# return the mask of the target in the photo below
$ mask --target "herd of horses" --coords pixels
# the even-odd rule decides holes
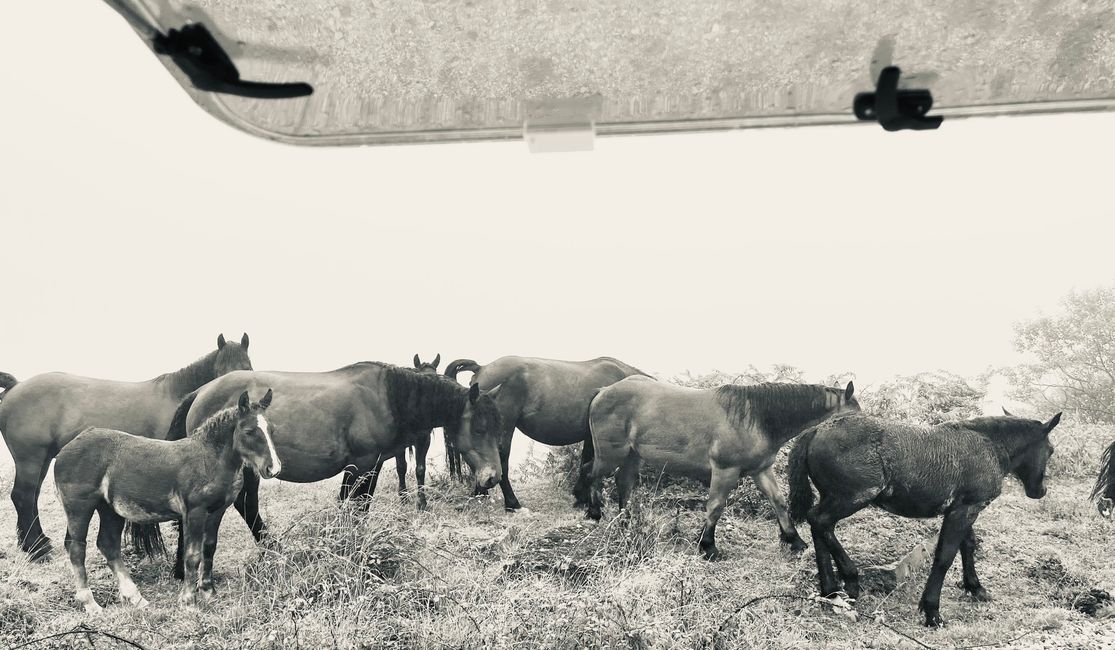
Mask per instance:
[[[92,614],[100,609],[88,587],[85,568],[86,538],[93,512],[99,515],[97,545],[117,579],[121,600],[140,607],[147,604],[121,558],[120,547],[127,528],[137,549],[150,555],[162,550],[159,523],[177,521],[179,534],[174,575],[184,580],[179,602],[188,605],[213,596],[212,568],[222,516],[231,504],[241,515],[257,541],[267,535],[258,500],[260,476],[305,484],[344,474],[339,499],[358,499],[366,509],[384,462],[395,457],[401,494],[406,492],[407,449],[414,449],[418,509],[426,509],[425,462],[433,428],[443,428],[449,472],[458,478],[468,466],[476,496],[499,485],[507,511],[523,509],[507,473],[513,431],[548,445],[584,444],[573,498],[591,519],[602,518],[604,479],[615,475],[619,507],[626,508],[643,466],[710,485],[698,549],[709,560],[719,557],[714,535],[729,494],[746,474],[775,509],[781,541],[797,552],[807,548],[794,524],[809,521],[822,596],[855,599],[860,591],[857,567],[835,536],[835,523],[872,504],[903,517],[944,517],[931,570],[919,604],[928,626],[942,625],[939,602],[943,579],[959,550],[963,567],[963,586],[977,601],[990,599],[976,574],[973,522],[1000,493],[1005,476],[1014,475],[1035,500],[1045,494],[1045,467],[1054,450],[1049,437],[1062,414],[1044,422],[1010,415],[956,421],[928,428],[862,414],[852,382],[843,388],[793,384],[728,385],[700,390],[671,385],[611,357],[578,362],[506,356],[484,366],[466,358],[452,362],[438,375],[439,355],[428,364],[415,355],[412,368],[365,361],[328,372],[256,371],[251,364],[246,333],[238,343],[218,337],[217,348],[188,366],[144,382],[120,382],[51,372],[21,381],[0,372],[0,431],[17,467],[12,493],[20,548],[36,559],[49,557],[53,546],[39,522],[38,497],[51,461],[55,460],[55,485],[67,519],[65,547],[74,572],[77,600]],[[1105,452],[1092,496],[1109,516],[1115,496],[1115,442]],[[783,496],[772,468],[781,447],[796,439],[789,458],[789,503]],[[456,381],[464,370],[473,374],[467,388]]]

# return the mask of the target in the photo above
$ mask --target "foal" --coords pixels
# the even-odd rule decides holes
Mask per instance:
[[[834,557],[846,594],[855,599],[860,593],[858,569],[834,535],[835,523],[872,504],[899,516],[914,518],[944,516],[931,571],[919,605],[927,626],[941,626],[939,603],[943,580],[959,549],[963,566],[963,585],[975,601],[991,600],[979,581],[974,564],[975,538],[972,526],[979,513],[1000,494],[1004,477],[1011,473],[1022,482],[1027,496],[1036,499],[1045,495],[1045,468],[1053,449],[1047,437],[1060,420],[1060,412],[1046,423],[1015,417],[984,417],[923,428],[864,415],[849,415],[828,420],[800,436],[789,457],[791,516],[796,522],[808,517],[814,542],[821,594],[825,597],[840,591],[831,563]],[[810,478],[822,497],[814,507]]]
[[[265,478],[274,477],[281,469],[264,415],[273,395],[270,388],[258,404],[250,404],[247,391],[240,396],[238,405],[214,414],[187,438],[175,441],[153,440],[110,429],[87,428],[60,451],[55,464],[56,487],[67,518],[66,548],[76,578],[76,598],[91,615],[101,610],[88,587],[85,563],[87,530],[94,510],[99,513],[100,531],[96,542],[120,584],[120,598],[140,608],[146,604],[120,556],[121,537],[126,521],[150,525],[181,518],[185,530],[187,575],[178,602],[186,606],[195,603],[199,582],[204,600],[213,595],[212,563],[219,524],[226,508],[232,504],[242,485],[242,468],[248,465]]]

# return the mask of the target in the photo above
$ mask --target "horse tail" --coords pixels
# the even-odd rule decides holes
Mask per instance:
[[[790,453],[788,465],[789,479],[789,512],[793,522],[798,523],[804,521],[807,513],[812,507],[814,503],[814,495],[810,481],[808,465],[808,455],[809,447],[817,431],[817,427],[812,427],[798,437]]]
[[[1097,504],[1102,512],[1111,508],[1110,501],[1115,501],[1115,442],[1106,448],[1101,458],[1100,470],[1090,497],[1092,500],[1105,499],[1109,501],[1105,504],[1102,500]]]
[[[186,438],[188,434],[186,423],[189,411],[197,397],[199,389],[188,394],[181,402],[175,412],[170,426],[164,439],[169,441],[180,440]]]
[[[158,523],[137,523],[128,521],[124,534],[135,551],[141,558],[147,558],[166,557],[168,553]]]
[[[481,367],[478,363],[470,359],[459,359],[448,364],[444,372],[445,376],[456,381],[457,375],[460,371],[467,371],[475,374],[480,371]]]
[[[0,399],[3,399],[3,396],[7,394],[8,391],[18,383],[18,380],[10,374],[5,372],[0,372],[0,387],[5,391],[0,394]]]

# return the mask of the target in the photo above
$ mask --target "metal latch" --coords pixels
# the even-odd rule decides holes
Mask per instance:
[[[542,100],[528,103],[525,109],[525,118],[523,124],[523,136],[531,153],[552,152],[593,151],[595,135],[595,122],[602,104],[602,98],[597,95],[583,98]]]

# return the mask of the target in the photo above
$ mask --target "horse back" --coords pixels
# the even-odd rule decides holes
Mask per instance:
[[[12,447],[47,447],[57,450],[69,443],[78,432],[90,427],[99,427],[124,431],[146,437],[161,437],[167,428],[175,406],[174,400],[150,382],[125,382],[84,377],[62,373],[48,373],[33,377],[16,385],[0,404],[0,428]]]

